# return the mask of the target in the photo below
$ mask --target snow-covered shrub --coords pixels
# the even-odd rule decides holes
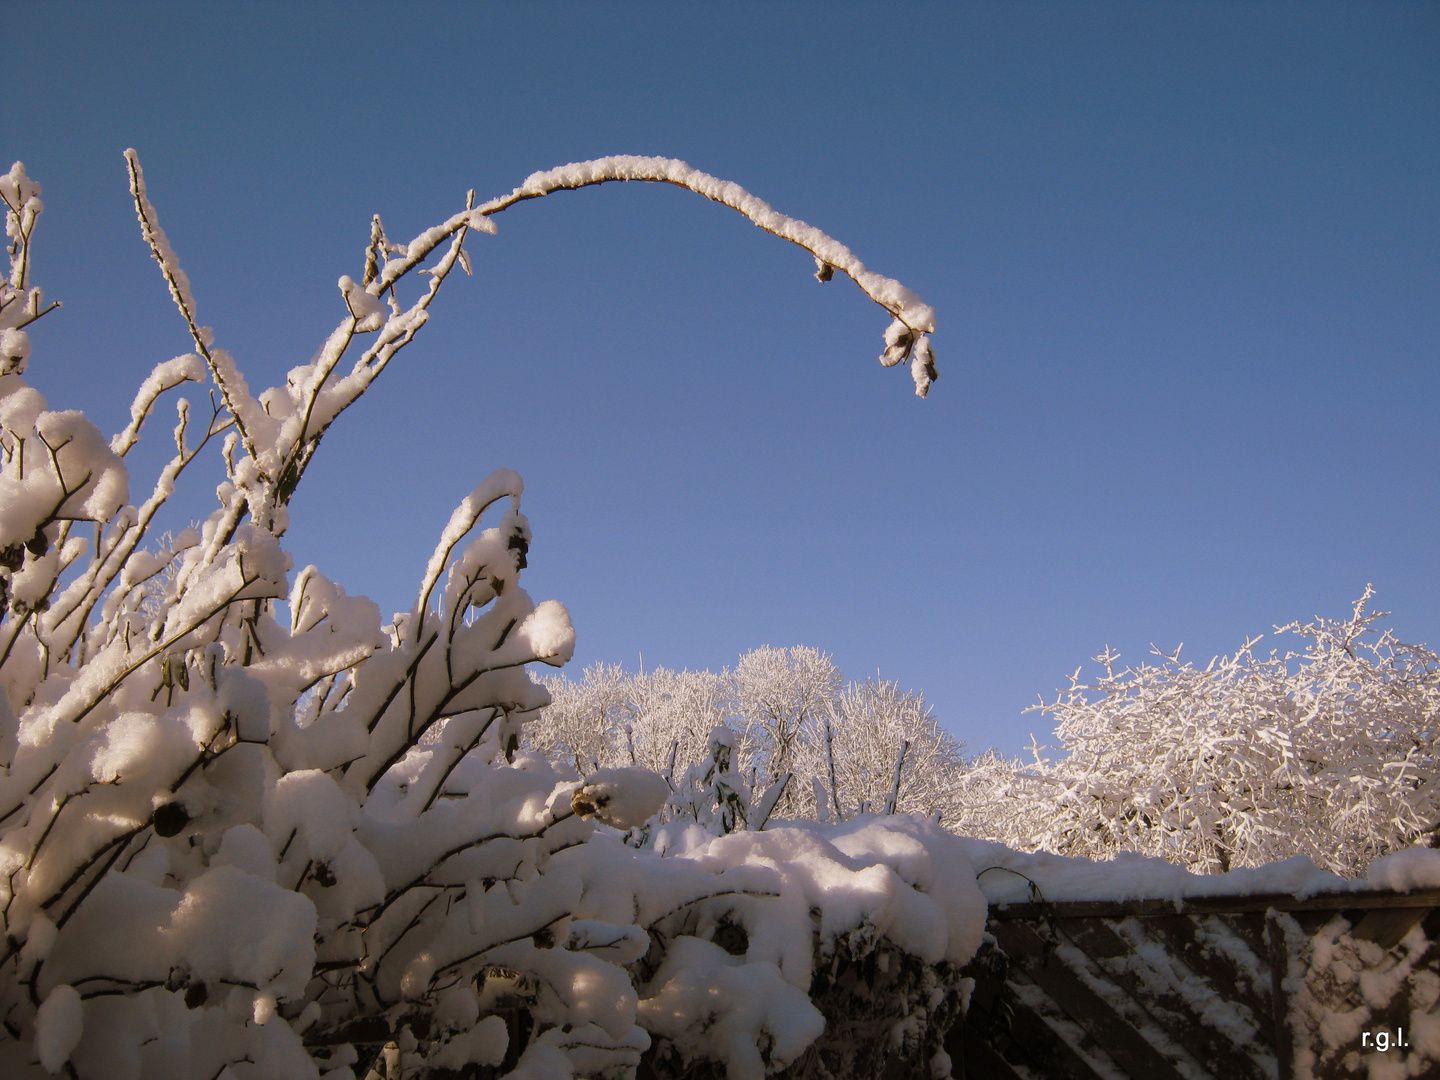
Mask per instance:
[[[29,274],[40,190],[18,164],[1,179],[12,272],[0,289],[0,770],[0,1076],[212,1080],[503,1075],[532,1078],[629,1075],[654,1038],[675,1067],[716,1063],[734,1080],[777,1072],[814,1044],[825,1023],[807,996],[817,959],[847,940],[944,973],[975,951],[985,906],[949,836],[917,822],[857,820],[826,834],[794,829],[721,837],[689,834],[664,857],[620,842],[669,796],[666,782],[627,761],[585,778],[519,749],[525,723],[551,699],[525,665],[566,663],[575,639],[563,605],[533,601],[519,584],[531,539],[516,473],[496,470],[459,503],[421,575],[413,607],[390,620],[311,566],[295,572],[282,546],[290,500],[328,428],[419,332],[472,231],[495,232],[492,216],[525,199],[608,180],[660,180],[702,193],[815,254],[823,281],[840,268],[894,315],[883,362],[910,357],[918,393],[936,376],[927,339],[934,313],[897,283],[868,272],[845,247],[736,188],[667,159],[611,158],[533,175],[509,196],[466,208],[407,243],[393,243],[376,217],[359,279],[340,277],[339,324],[310,362],[258,396],[200,318],[189,283],[149,201],[137,158],[126,153],[141,229],[193,339],[195,351],[159,365],[140,385],[126,429],[108,440],[78,412],[55,411],[25,382],[30,324],[49,310]],[[134,505],[125,463],[162,395],[188,382],[211,387],[200,407],[177,400],[176,454]],[[199,527],[156,540],[152,528],[178,479],[213,442],[224,467],[218,502]],[[919,994],[894,1050],[916,1054],[934,1042],[946,1004]]]
[[[559,674],[544,679],[553,700],[526,729],[527,746],[586,773],[607,765],[638,763],[671,777],[681,818],[697,819],[689,804],[708,788],[703,776],[710,767],[713,734],[721,724],[734,731],[733,769],[756,800],[786,779],[773,810],[777,818],[841,819],[859,813],[886,811],[947,819],[960,811],[956,786],[964,765],[963,746],[939,726],[919,693],[901,691],[896,682],[872,679],[847,683],[829,655],[809,647],[776,648],[765,645],[742,655],[733,670],[676,672],[663,668],[629,674],[617,665],[593,664],[578,682]]]
[[[1066,755],[1049,761],[1038,747],[1029,766],[992,754],[975,762],[964,783],[967,808],[958,828],[1018,848],[1104,859],[1123,849],[1166,858],[1192,869],[1216,873],[1304,855],[1334,873],[1356,875],[1374,859],[1433,837],[1440,824],[1440,658],[1424,647],[1403,644],[1372,626],[1387,613],[1368,612],[1369,587],[1345,621],[1321,619],[1275,628],[1307,639],[1302,651],[1258,656],[1251,650],[1259,639],[1201,669],[1158,651],[1162,662],[1117,671],[1113,652],[1096,657],[1104,672],[1090,685],[1074,674],[1071,687],[1042,710],[1058,718],[1057,738]]]
[[[655,847],[666,850],[665,865],[694,863],[720,876],[770,869],[769,885],[789,920],[769,911],[755,895],[716,896],[702,909],[678,909],[655,927],[665,936],[698,936],[683,970],[644,965],[650,988],[669,982],[691,987],[702,960],[742,973],[723,982],[719,997],[644,992],[640,1010],[657,1042],[655,1061],[664,1075],[678,1075],[697,1058],[716,1060],[714,1053],[695,1053],[696,1032],[725,1027],[742,1017],[747,1035],[735,1042],[736,1057],[726,1062],[728,1078],[762,1075],[753,1062],[782,1053],[793,1062],[785,1076],[809,1080],[882,1076],[887,1062],[905,1062],[904,1075],[945,1077],[949,1070],[931,1071],[943,1058],[941,1043],[959,1008],[960,970],[980,947],[986,908],[960,838],[916,817],[861,815],[837,825],[802,821],[763,831],[739,830],[715,839],[698,827],[661,826]],[[757,1045],[752,1018],[757,1002],[779,989],[770,974],[745,970],[758,958],[771,958],[786,984],[808,988],[809,999],[793,995],[785,1026],[765,1028]],[[812,1042],[796,1035],[822,1030],[824,1035]],[[672,1017],[657,1025],[661,1008]]]

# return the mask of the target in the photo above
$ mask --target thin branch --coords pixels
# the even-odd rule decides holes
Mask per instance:
[[[257,448],[243,414],[258,410],[258,404],[250,395],[242,380],[236,385],[222,370],[216,354],[212,351],[213,338],[208,329],[198,326],[195,314],[195,305],[188,278],[181,269],[165,234],[159,225],[155,209],[148,199],[144,177],[136,152],[128,148],[124,154],[130,179],[130,187],[145,241],[159,264],[173,299],[180,311],[199,353],[204,359],[241,436],[247,452],[258,462]]]

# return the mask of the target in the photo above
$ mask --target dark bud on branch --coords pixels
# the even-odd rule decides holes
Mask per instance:
[[[190,822],[190,816],[182,804],[178,802],[171,802],[156,808],[153,819],[153,827],[156,834],[164,839],[177,835]]]
[[[522,570],[527,568],[528,542],[522,533],[516,532],[511,534],[507,543],[507,548],[518,553],[516,559],[516,568]]]

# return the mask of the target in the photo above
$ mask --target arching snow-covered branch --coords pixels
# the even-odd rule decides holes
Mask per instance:
[[[491,216],[521,201],[543,196],[559,190],[575,189],[611,181],[642,181],[670,183],[737,210],[761,228],[806,249],[821,262],[820,276],[826,280],[825,265],[846,272],[868,296],[917,333],[932,333],[935,328],[935,310],[897,280],[869,271],[850,249],[806,222],[784,215],[734,182],[722,180],[676,159],[636,156],[614,156],[568,165],[532,174],[509,195],[480,206],[479,213]]]
[[[848,247],[808,223],[781,213],[734,182],[722,180],[676,159],[642,156],[611,156],[534,173],[510,194],[489,201],[421,234],[380,273],[371,291],[377,296],[464,225],[494,231],[489,218],[520,202],[555,193],[615,181],[663,182],[682,187],[741,212],[759,227],[809,251],[817,259],[817,279],[828,282],[837,268],[850,276],[869,297],[892,314],[896,320],[886,334],[886,349],[881,361],[889,366],[909,357],[918,394],[923,397],[938,376],[927,335],[935,330],[935,310],[901,282],[869,270]]]

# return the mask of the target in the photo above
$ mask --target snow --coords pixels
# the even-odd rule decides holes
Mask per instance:
[[[1187,897],[1276,893],[1303,895],[1351,887],[1347,880],[1318,869],[1307,858],[1299,857],[1260,868],[1236,871],[1222,875],[1195,874],[1164,860],[1123,851],[1108,861],[1072,858],[1044,852],[1020,853],[996,843],[960,836],[959,841],[980,874],[980,886],[990,903],[1022,903],[1038,899],[1031,891],[1032,881],[1039,889],[1041,898],[1050,901],[1169,899],[1178,903]]]
[[[896,318],[887,328],[884,334],[885,349],[880,358],[880,363],[887,367],[894,366],[909,356],[916,337],[915,331],[902,319]]]
[[[563,1051],[576,1075],[606,1075],[602,1070],[638,1066],[641,1054],[652,1044],[649,1036],[642,1028],[632,1027],[623,1038],[614,1038],[594,1024],[585,1024],[568,1031],[558,1027],[550,1029],[540,1035],[536,1042],[542,1046],[552,1046]]]
[[[210,859],[210,866],[233,866],[252,876],[274,883],[276,871],[275,850],[270,841],[259,829],[248,823],[242,823],[231,828],[223,834],[219,850]]]
[[[349,310],[356,320],[354,329],[358,333],[372,332],[381,329],[390,313],[384,301],[377,295],[370,292],[347,275],[342,275],[339,280],[338,284]]]
[[[144,177],[140,169],[137,154],[132,148],[123,153],[131,170],[132,193],[137,203],[137,211],[145,240],[149,243],[171,289],[172,297],[189,319],[197,308],[188,277],[179,266],[178,259],[164,231],[159,227],[156,213],[148,198]]]
[[[422,612],[427,608],[434,586],[445,569],[456,546],[475,525],[486,508],[506,495],[510,496],[512,512],[518,513],[519,501],[523,491],[523,481],[513,470],[501,469],[494,471],[473,490],[456,508],[444,529],[424,573],[417,610]]]
[[[1044,901],[1123,901],[1149,899],[1169,900],[1181,906],[1186,898],[1258,895],[1289,895],[1301,899],[1321,894],[1393,889],[1402,892],[1440,887],[1440,849],[1413,848],[1376,859],[1365,878],[1344,878],[1319,868],[1305,855],[1224,874],[1198,874],[1162,859],[1124,851],[1107,860],[1072,858],[1044,852],[1020,853],[996,843],[959,836],[958,841],[980,873],[980,887],[991,904],[1022,903],[1035,900],[1030,884],[1035,883]]]
[[[524,620],[516,631],[516,640],[526,646],[535,659],[557,667],[567,662],[574,653],[575,635],[566,607],[557,601],[547,600],[538,605]]]
[[[60,552],[52,548],[39,557],[32,556],[26,559],[22,568],[11,575],[10,592],[12,597],[27,607],[34,607],[43,601],[52,589],[60,568]]]
[[[787,983],[773,964],[743,962],[711,943],[690,936],[675,939],[653,979],[643,988],[638,1014],[647,1030],[670,1040],[685,1059],[709,1056],[718,1050],[729,1080],[763,1080],[767,1070],[760,1048],[767,1048],[770,1065],[785,1066],[824,1031],[825,1019],[802,991]]]
[[[1285,983],[1292,1005],[1292,1022],[1296,1028],[1295,1076],[1303,1078],[1328,1074],[1343,1050],[1345,1060],[1365,1061],[1366,1075],[1373,1077],[1432,1076],[1440,1059],[1440,1040],[1435,1040],[1435,1007],[1440,1001],[1440,981],[1427,960],[1433,946],[1417,925],[1393,948],[1387,951],[1374,943],[1351,936],[1352,926],[1338,913],[1313,935],[1307,935],[1290,916],[1281,915],[1277,920],[1287,939],[1290,958]],[[1391,1023],[1404,1028],[1410,1044],[1404,1056],[1395,1053],[1395,1045],[1369,1055],[1356,1049],[1365,1031],[1385,1031],[1390,1038],[1397,1037]],[[1396,1014],[1395,999],[1408,989],[1410,1012]]]
[[[515,1069],[507,1074],[507,1080],[573,1080],[574,1072],[572,1060],[568,1054],[551,1044],[536,1041],[522,1054]]]
[[[52,1074],[59,1073],[81,1039],[83,1027],[83,1006],[78,992],[70,985],[61,985],[54,988],[39,1007],[35,1019],[35,1045],[42,1067]]]
[[[811,935],[818,928],[822,950],[833,949],[838,939],[865,927],[930,964],[944,959],[963,964],[979,947],[986,909],[969,864],[950,834],[910,818],[861,818],[839,825],[796,822],[758,832],[733,832],[671,857],[699,866],[723,881],[730,875],[752,887],[767,888],[767,879],[755,872],[768,869],[781,893],[779,909],[790,913],[784,921],[764,916],[770,908],[739,905],[736,911],[750,933],[748,954],[777,964],[798,986],[808,985],[812,960]],[[818,913],[818,927],[812,928],[809,912]]]
[[[24,371],[31,347],[29,336],[25,331],[6,326],[0,333],[0,370],[7,374],[12,372],[20,373]]]
[[[191,352],[157,365],[138,390],[130,410],[131,422],[124,431],[113,438],[109,446],[115,454],[123,457],[138,440],[142,425],[160,394],[185,382],[204,383],[208,376],[203,357]]]
[[[472,1014],[468,1023],[460,1025],[461,1033],[447,1041],[438,1053],[431,1056],[430,1061],[434,1066],[459,1071],[466,1065],[472,1063],[484,1066],[499,1065],[508,1047],[508,1034],[504,1021],[498,1016],[490,1016],[476,1024]]]
[[[1029,981],[1012,983],[1009,988],[1022,1003],[1044,1018],[1044,1022],[1069,1045],[1097,1076],[1105,1080],[1134,1080],[1130,1073],[1120,1068],[1104,1049],[1078,1024],[1073,1020],[1039,987]]]
[[[171,718],[136,712],[119,715],[101,731],[93,742],[94,748],[89,761],[90,777],[102,784],[115,784],[118,780],[166,774],[182,763],[193,748],[188,729]]]
[[[292,771],[278,780],[266,799],[264,833],[275,845],[287,846],[293,833],[306,859],[328,862],[338,856],[359,823],[360,811],[328,774],[318,769]]]
[[[47,407],[45,398],[35,389],[24,384],[17,375],[0,375],[0,425],[14,433],[25,433],[32,429],[36,419]]]
[[[592,772],[571,797],[571,806],[580,817],[594,817],[606,824],[623,829],[638,827],[660,812],[672,792],[663,778],[647,769],[635,768],[607,768]]]
[[[583,950],[622,967],[640,959],[648,950],[650,942],[643,929],[635,925],[621,926],[598,919],[574,919],[569,926],[569,935],[565,947],[573,951]]]
[[[269,739],[272,732],[271,707],[265,683],[249,672],[236,666],[219,666],[215,673],[215,703],[217,708],[234,723],[238,738],[243,741],[261,743]]]
[[[1379,858],[1371,864],[1366,880],[1371,887],[1392,889],[1399,892],[1409,892],[1419,889],[1440,889],[1440,850],[1424,847],[1414,847]]]
[[[920,335],[915,343],[911,367],[912,378],[915,384],[917,396],[926,397],[932,383],[939,378],[932,345],[928,336]]]
[[[175,954],[184,958],[194,976],[209,983],[232,980],[270,989],[278,997],[296,997],[302,992],[313,968],[315,917],[313,905],[307,898],[231,866],[217,866],[193,880],[176,909],[170,928]],[[219,925],[227,929],[222,935],[214,931]]]
[[[128,498],[128,479],[123,466],[95,426],[77,410],[56,412],[46,411],[36,415],[24,472],[7,468],[0,480],[0,546],[29,541],[44,521],[65,518],[105,522],[115,515]],[[21,422],[39,398],[22,395],[6,395],[11,417]]]
[[[829,798],[824,786],[818,777],[811,777],[812,797],[815,803],[817,820],[823,823],[829,823],[832,817],[829,805]]]

